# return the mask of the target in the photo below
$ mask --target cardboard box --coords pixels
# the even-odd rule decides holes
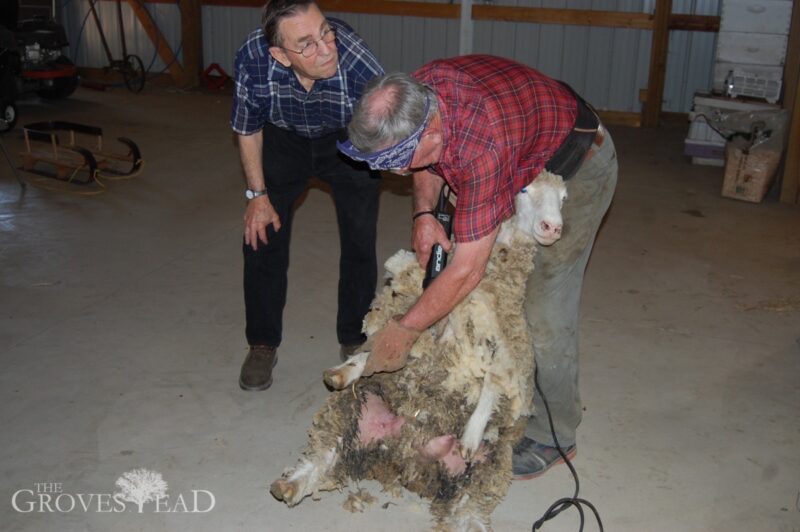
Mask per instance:
[[[729,143],[726,148],[726,157],[725,172],[722,190],[722,196],[756,203],[761,202],[769,189],[780,161],[781,153],[773,150],[755,148],[746,150]]]

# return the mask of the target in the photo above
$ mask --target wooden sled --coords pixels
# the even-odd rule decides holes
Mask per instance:
[[[143,162],[139,148],[130,138],[120,137],[116,139],[127,148],[127,152],[116,152],[104,150],[102,128],[70,122],[54,121],[28,124],[24,126],[25,145],[27,151],[22,153],[23,169],[32,173],[80,184],[87,184],[97,181],[98,177],[120,178],[134,176],[141,170]],[[92,148],[88,148],[77,143],[76,138],[79,135],[92,138]],[[52,174],[36,168],[40,162],[56,170]],[[60,131],[66,133],[64,143],[59,136]],[[41,143],[48,143],[50,147],[43,149]]]

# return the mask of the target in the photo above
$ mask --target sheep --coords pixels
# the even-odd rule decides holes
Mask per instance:
[[[516,199],[516,215],[503,223],[481,282],[450,314],[423,333],[412,347],[407,365],[399,371],[359,379],[369,352],[359,353],[343,364],[325,371],[322,379],[334,390],[314,417],[308,443],[297,465],[271,484],[272,496],[292,507],[309,495],[346,486],[347,479],[375,479],[392,492],[401,486],[431,501],[431,513],[439,530],[489,530],[491,513],[507,492],[510,483],[512,447],[522,435],[526,417],[532,413],[533,352],[523,311],[524,288],[533,265],[536,242],[547,246],[560,238],[562,225],[560,210],[567,193],[562,178],[544,171]],[[400,250],[385,263],[389,281],[374,301],[364,321],[364,333],[371,336],[395,315],[405,313],[421,294],[424,273],[412,252]]]

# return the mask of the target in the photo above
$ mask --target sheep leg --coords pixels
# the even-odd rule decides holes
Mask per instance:
[[[323,380],[328,387],[335,390],[340,390],[348,386],[360,378],[364,370],[365,365],[370,353],[364,352],[352,356],[345,362],[337,366],[328,369],[323,372]]]
[[[315,459],[301,458],[298,464],[294,469],[287,472],[280,478],[271,484],[270,492],[275,498],[284,502],[290,507],[299,504],[301,500],[315,491],[321,482],[334,466],[339,455],[335,447],[324,452]]]
[[[478,402],[467,423],[461,438],[461,453],[463,458],[468,459],[477,451],[483,438],[483,435],[495,405],[498,398],[498,390],[492,384],[492,377],[489,371],[484,376],[484,380]]]
[[[466,470],[466,462],[461,456],[459,449],[459,442],[455,435],[449,434],[431,439],[418,451],[424,459],[440,461],[445,467],[450,475],[455,476],[462,473]]]
[[[335,465],[338,458],[338,448],[332,448],[320,453],[301,458],[297,465],[271,484],[270,491],[275,498],[284,502],[289,506],[294,506],[301,502],[303,498],[316,492],[324,482]],[[381,397],[373,393],[366,393],[365,398],[360,407],[358,423],[358,442],[362,445],[368,445],[386,438],[398,435],[406,420],[404,417],[395,415]]]
[[[428,460],[432,460],[438,461],[444,465],[448,473],[452,476],[458,475],[466,471],[467,466],[467,462],[462,456],[460,443],[456,436],[452,434],[448,434],[431,439],[425,445],[418,449],[419,455]],[[483,461],[487,456],[479,450],[474,457],[474,462],[479,463]]]

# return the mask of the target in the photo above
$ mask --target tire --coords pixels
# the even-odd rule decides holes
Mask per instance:
[[[41,97],[47,99],[62,99],[71,95],[77,89],[79,82],[79,77],[77,75],[69,77],[55,78],[51,87],[39,89],[36,93]],[[61,56],[54,61],[57,65],[65,66],[73,66],[73,62],[64,56]]]
[[[143,89],[146,79],[146,73],[141,60],[137,55],[128,54],[124,60],[125,64],[122,73],[126,85],[131,92],[138,93]]]
[[[16,75],[6,66],[4,73],[0,77],[0,102],[4,103],[8,102],[9,103],[16,101],[18,95]],[[3,70],[1,66],[0,70]]]
[[[5,132],[11,130],[17,122],[17,109],[13,103],[4,103],[0,109],[1,112],[0,117],[0,132]]]

